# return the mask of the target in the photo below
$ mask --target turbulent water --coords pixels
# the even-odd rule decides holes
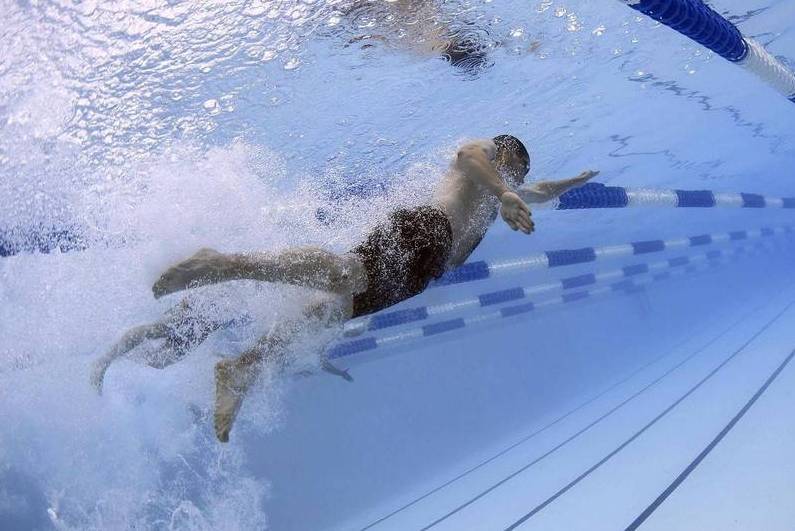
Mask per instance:
[[[162,372],[123,360],[111,368],[103,397],[88,386],[89,365],[130,327],[155,319],[180,299],[153,300],[150,286],[165,266],[205,245],[222,250],[274,249],[309,244],[340,251],[349,248],[394,205],[423,203],[458,144],[467,139],[512,132],[531,148],[533,178],[569,177],[588,167],[601,170],[600,181],[623,186],[702,188],[795,196],[789,174],[795,160],[792,105],[745,72],[614,1],[415,2],[407,11],[385,2],[319,1],[11,1],[4,6],[0,35],[0,227],[6,246],[23,245],[34,234],[65,231],[81,242],[75,252],[21,253],[0,262],[0,529],[255,529],[315,529],[336,525],[509,432],[543,409],[512,417],[503,408],[508,399],[480,396],[481,405],[493,399],[502,432],[473,438],[433,464],[439,444],[416,439],[448,441],[467,420],[456,416],[446,436],[443,417],[455,414],[458,392],[477,399],[478,363],[459,360],[456,369],[411,358],[355,373],[356,394],[330,376],[297,380],[289,374],[319,367],[316,338],[295,347],[289,371],[268,373],[247,402],[231,444],[216,444],[211,428],[212,366],[220,356],[240,352],[277,319],[293,315],[306,295],[302,290],[242,283],[201,290],[195,296],[199,311],[254,316],[251,326],[215,335],[183,362]],[[668,210],[627,213],[537,214],[538,233],[529,241],[498,226],[485,241],[478,258],[512,257],[548,249],[749,228],[789,219],[778,212],[754,216],[730,211],[673,215]],[[716,7],[786,62],[795,58],[794,8],[787,2],[721,0]],[[598,339],[601,321],[585,325],[572,313],[561,312],[544,325],[521,332],[557,354],[552,336],[580,327]],[[475,43],[487,58],[473,66],[446,62],[431,37]],[[656,326],[637,324],[636,344],[668,342],[663,331],[689,322],[683,315]],[[413,388],[432,404],[437,417],[408,407],[400,390]],[[513,347],[481,340],[450,348],[472,352]],[[486,381],[508,386],[510,367],[490,368]],[[412,414],[423,418],[426,433],[399,432]],[[416,459],[389,452],[418,444]],[[618,318],[638,309],[619,307],[604,314]],[[470,381],[465,394],[452,376]],[[392,409],[374,405],[391,399]]]

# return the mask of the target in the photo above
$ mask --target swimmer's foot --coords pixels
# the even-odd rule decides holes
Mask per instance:
[[[106,372],[111,363],[108,359],[102,358],[93,363],[90,379],[90,383],[100,396],[102,394],[102,390],[104,378]]]
[[[221,442],[228,442],[230,431],[241,406],[244,395],[250,384],[253,377],[250,367],[242,365],[238,360],[232,359],[219,361],[215,367],[216,394],[214,418],[214,427],[217,438]]]
[[[230,259],[221,253],[209,248],[203,248],[191,257],[169,268],[155,283],[152,288],[153,294],[157,298],[192,287],[196,287],[226,280],[230,269]]]

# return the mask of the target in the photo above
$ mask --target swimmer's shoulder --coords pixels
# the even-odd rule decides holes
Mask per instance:
[[[460,146],[456,154],[453,165],[457,168],[462,157],[475,155],[476,157],[485,156],[487,160],[493,163],[496,161],[497,146],[492,139],[477,139],[465,143]]]

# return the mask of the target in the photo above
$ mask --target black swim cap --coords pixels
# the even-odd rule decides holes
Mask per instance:
[[[524,163],[525,167],[525,174],[529,169],[530,158],[529,153],[523,143],[517,138],[511,135],[498,135],[492,139],[497,147],[497,155],[503,152],[511,152],[518,156]]]

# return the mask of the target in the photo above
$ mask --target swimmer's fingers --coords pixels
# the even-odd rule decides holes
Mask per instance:
[[[533,229],[533,225],[529,208],[523,200],[514,192],[508,191],[503,194],[500,198],[502,204],[501,209],[501,213],[503,218],[510,227],[514,230],[520,230],[529,234]]]
[[[520,211],[517,216],[516,221],[519,227],[524,233],[529,234],[533,232],[534,228],[534,224],[531,218],[529,211]]]
[[[507,209],[502,207],[501,214],[503,219],[510,228],[515,231],[518,230],[518,224],[516,221],[514,213]]]
[[[600,174],[600,171],[587,170],[583,172],[578,176],[574,179],[577,181],[583,183],[587,182],[594,177]]]
[[[509,211],[503,212],[503,217],[504,219],[511,229],[515,231],[520,230],[525,233],[528,234],[532,233],[534,229],[534,224],[528,209],[517,209],[519,208]]]
[[[506,223],[511,229],[515,231],[518,230],[518,225],[514,222],[511,220],[507,218],[504,218],[504,219]]]

